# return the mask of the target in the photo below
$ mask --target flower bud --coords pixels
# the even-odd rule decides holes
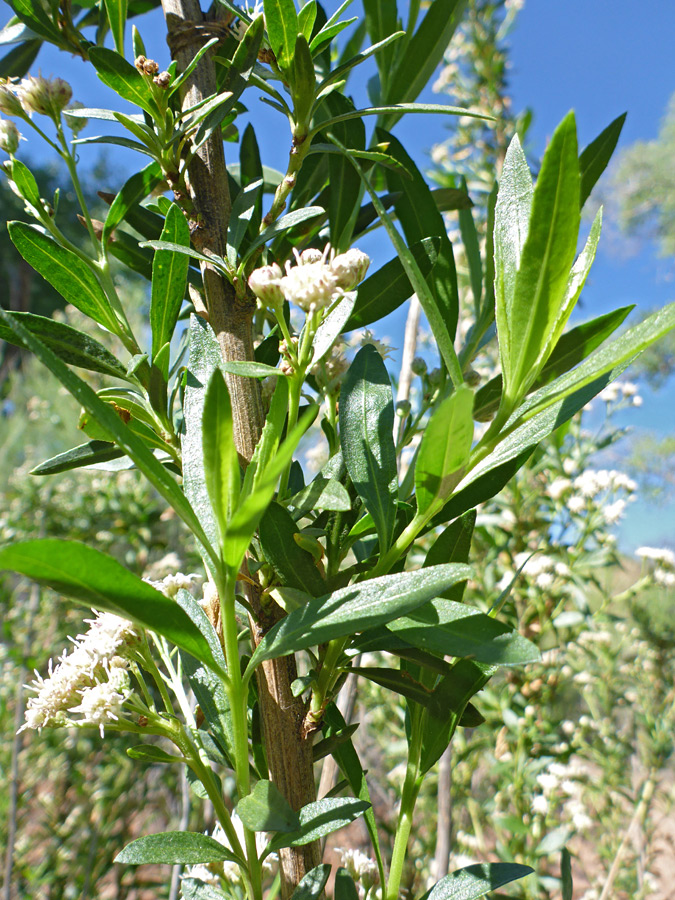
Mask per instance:
[[[338,286],[344,290],[350,290],[357,286],[365,277],[370,261],[369,257],[365,253],[355,248],[353,248],[345,253],[337,256],[331,262],[330,267],[337,279]]]
[[[155,60],[148,59],[144,56],[138,56],[135,61],[135,66],[140,73],[150,76],[154,76],[158,74],[159,70],[159,65]]]
[[[324,260],[323,252],[315,248],[306,248],[297,258],[298,265],[304,265],[321,262]]]
[[[412,362],[411,367],[412,373],[418,376],[422,376],[426,374],[427,370],[427,365],[425,361],[422,357],[415,357]]]
[[[24,110],[30,113],[34,112],[48,116],[55,120],[59,118],[61,113],[70,101],[72,96],[72,90],[69,84],[61,78],[46,79],[41,76],[29,76],[21,81],[18,90],[18,95]]]
[[[20,101],[9,82],[0,82],[0,112],[6,115],[19,116],[23,116],[23,109]]]
[[[88,123],[88,119],[77,116],[71,116],[69,113],[74,110],[84,109],[84,104],[78,101],[76,101],[63,111],[68,125],[75,137],[85,128]]]
[[[248,283],[250,288],[259,300],[266,306],[273,308],[280,306],[284,300],[284,294],[279,283],[283,274],[280,267],[276,264],[261,267],[253,271],[249,277]]]
[[[164,89],[168,88],[172,80],[171,74],[167,71],[164,71],[157,75],[153,78],[153,82],[161,88]]]
[[[14,123],[8,120],[0,119],[0,149],[11,155],[15,153],[18,148],[20,137],[19,131]]]

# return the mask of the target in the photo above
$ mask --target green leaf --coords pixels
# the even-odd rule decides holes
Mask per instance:
[[[339,302],[323,320],[317,329],[313,341],[313,351],[310,367],[314,367],[325,357],[333,346],[338,337],[344,330],[354,308],[357,296],[356,292],[350,291],[345,294]]]
[[[104,0],[106,12],[117,51],[123,58],[124,55],[124,33],[127,15],[127,0]]]
[[[222,358],[219,344],[209,324],[203,319],[193,314],[190,318],[189,329],[189,356],[183,405],[184,425],[181,440],[183,467],[183,488],[209,541],[214,545],[218,544],[219,537],[216,520],[207,489],[203,460],[204,459],[202,429],[206,389],[214,371],[219,367]]]
[[[210,730],[218,743],[219,752],[223,754],[223,747],[229,756],[229,763],[234,757],[234,739],[230,703],[221,678],[209,668],[201,664],[186,653],[181,653],[181,662],[189,683]],[[222,671],[227,671],[227,666],[220,640],[204,610],[186,590],[182,589],[177,592],[176,603],[184,610],[206,640],[216,662]]]
[[[526,158],[516,133],[508,147],[502,169],[494,216],[494,251],[496,316],[500,353],[506,359],[510,358],[510,324],[515,294],[516,278],[529,227],[533,193],[532,178]]]
[[[429,891],[420,900],[476,900],[504,885],[532,874],[534,870],[529,866],[513,863],[507,863],[480,864],[471,865],[455,871],[441,880]]]
[[[555,378],[566,373],[583,360],[620,326],[634,307],[626,306],[575,327],[562,335],[533,386],[535,390],[547,384]],[[479,421],[486,421],[496,412],[501,395],[502,387],[501,375],[497,375],[479,389],[475,396],[474,407],[474,418]]]
[[[35,3],[34,0],[11,0],[11,5],[14,12],[22,22],[28,25],[33,32],[43,38],[53,43],[60,44],[62,40],[61,34],[47,14],[43,6]]]
[[[473,393],[468,387],[462,386],[437,406],[423,432],[415,467],[415,484],[418,513],[426,513],[432,505],[436,507],[449,497],[461,477],[461,471],[470,457],[473,438]]]
[[[304,513],[315,510],[348,511],[351,507],[351,503],[347,489],[336,479],[323,477],[319,473],[310,484],[292,497],[288,502],[299,513]]]
[[[396,32],[398,27],[398,17],[396,0],[364,0],[363,5],[367,30],[370,38],[373,42],[380,43]],[[390,47],[386,53],[382,53],[376,59],[380,83],[380,89],[378,93],[378,102],[387,97],[387,84],[393,73],[393,62],[396,52],[395,48]]]
[[[332,21],[336,18],[335,14],[321,29],[312,40],[309,48],[312,56],[322,53],[327,47],[328,43],[350,25],[359,20],[357,16],[343,21]],[[348,0],[348,3],[343,3],[343,8],[352,1]]]
[[[535,849],[536,856],[545,856],[560,851],[572,835],[572,829],[564,825],[556,828],[546,834]]]
[[[338,252],[343,252],[349,249],[353,230],[359,210],[358,200],[361,189],[361,181],[358,173],[343,153],[328,156],[328,165],[330,189],[327,208],[331,245]],[[348,150],[366,150],[366,135],[364,122],[360,119],[335,124],[333,128],[334,134]],[[351,100],[341,94],[336,93],[326,98],[325,103],[328,111],[332,117],[355,110]]]
[[[517,272],[512,303],[505,309],[508,335],[508,354],[502,356],[505,398],[512,403],[525,393],[543,366],[553,333],[562,316],[570,312],[562,310],[569,275],[576,249],[579,227],[579,176],[575,118],[571,112],[556,129],[544,158],[533,196],[529,228]]]
[[[37,475],[49,475],[120,458],[125,455],[114,443],[103,441],[91,441],[59,454],[49,459],[32,469],[30,474]]]
[[[214,839],[203,834],[190,832],[165,832],[139,838],[126,845],[122,851],[115,857],[114,862],[130,865],[152,864],[176,864],[191,865],[217,863],[227,861],[238,863],[242,862],[229,849]]]
[[[294,537],[300,532],[289,512],[280,504],[271,502],[259,522],[259,537],[264,556],[272,566],[283,585],[303,591],[317,598],[326,592],[326,584],[319,571],[311,554],[299,546]]]
[[[263,180],[260,178],[244,186],[237,196],[232,206],[227,241],[227,260],[234,267],[237,263],[237,254],[250,227],[252,221],[259,211],[262,192]]]
[[[225,537],[228,522],[236,506],[239,495],[240,473],[234,435],[234,427],[230,397],[224,375],[220,369],[216,367],[211,375],[204,399],[204,405],[202,419],[202,440],[205,484],[218,524],[222,541]]]
[[[370,806],[366,802],[349,798],[330,798],[316,801],[305,806],[299,811],[300,826],[297,830],[287,833],[279,833],[271,840],[266,849],[267,852],[274,852],[282,848],[303,846],[348,825],[362,814]]]
[[[440,533],[427,552],[424,562],[424,567],[456,562],[467,563],[469,559],[472,538],[476,520],[476,510],[471,510],[458,518]],[[461,602],[465,587],[465,583],[459,583],[440,595],[446,599]]]
[[[615,149],[625,121],[626,112],[616,119],[606,128],[584,149],[579,158],[580,180],[580,209],[584,206],[593,188],[607,166]]]
[[[247,248],[245,254],[243,254],[241,262],[245,262],[257,248],[263,245],[278,235],[310,219],[325,215],[325,210],[321,207],[317,206],[294,210],[279,218],[276,223],[265,229]]]
[[[152,267],[152,284],[150,314],[150,322],[152,330],[152,354],[153,360],[163,345],[171,341],[185,292],[189,261],[187,256],[167,250],[156,250]],[[164,227],[161,234],[161,240],[188,247],[190,243],[190,232],[188,224],[182,210],[173,202],[168,211]]]
[[[42,209],[39,189],[35,178],[30,169],[17,159],[13,159],[6,163],[6,171],[11,172],[11,177],[20,195],[24,199],[34,208],[39,211]]]
[[[336,874],[334,886],[334,900],[359,900],[359,895],[353,878],[349,872],[343,867],[338,867]]]
[[[471,657],[480,662],[497,665],[518,665],[539,660],[540,654],[535,645],[497,620],[461,603],[441,599],[437,599],[407,615],[402,616],[387,624],[388,629],[408,642],[423,650],[458,657]],[[457,563],[446,568],[466,568]]]
[[[292,64],[298,30],[298,19],[295,7],[294,0],[264,0],[264,7],[265,23],[271,48],[275,55],[279,66],[283,72]]]
[[[273,782],[266,780],[260,780],[255,785],[251,793],[241,799],[237,805],[236,810],[244,826],[253,832],[264,832],[268,831],[283,833],[296,832],[300,827],[300,819],[297,813],[293,811],[285,797],[281,793]]]
[[[307,41],[310,41],[317,13],[317,7],[316,0],[310,0],[298,11],[298,33],[302,33]]]
[[[459,581],[467,579],[472,571],[467,566],[455,564],[393,574],[355,584],[323,596],[302,608],[293,611],[279,622],[265,635],[255,651],[249,664],[250,670],[266,659],[271,659],[324,643],[335,638],[347,636],[389,622],[415,609]]]
[[[85,333],[79,331],[71,326],[47,317],[21,312],[8,313],[13,320],[21,323],[29,332],[37,337],[61,359],[70,365],[119,378],[126,379],[126,368],[102,345]],[[24,347],[15,332],[0,323],[0,339]]]
[[[226,563],[234,570],[238,571],[251,539],[264,512],[272,499],[282,472],[290,463],[299,442],[313,422],[318,412],[318,407],[312,405],[288,435],[275,454],[266,465],[259,465],[253,478],[252,493],[245,494],[246,480],[239,505],[228,524],[227,534],[225,538],[224,555]],[[279,380],[279,384],[285,385],[285,380]],[[279,435],[282,427],[278,427]],[[276,424],[273,431],[277,431]],[[272,441],[273,448],[276,441]]]
[[[28,40],[23,42],[3,56],[0,60],[0,78],[22,78],[27,74],[34,62],[42,46],[42,40]]]
[[[149,195],[163,180],[161,169],[158,163],[154,161],[140,171],[131,176],[125,183],[114,199],[108,211],[104,225],[101,239],[103,243],[107,243],[108,239],[116,227],[126,218],[128,213],[143,199]]]
[[[353,112],[345,113],[331,118],[314,127],[308,137],[313,137],[317,132],[331,128],[336,124],[354,118],[391,113],[398,119],[405,114],[440,114],[451,115],[488,120],[494,120],[493,116],[474,112],[468,109],[442,104],[414,103],[402,103],[390,105],[358,109]]]
[[[260,379],[270,377],[285,377],[285,374],[278,368],[260,362],[235,360],[222,363],[221,368],[224,372],[238,376],[256,378]]]
[[[26,261],[71,304],[115,334],[119,332],[119,326],[105,294],[91,268],[73,252],[61,246],[41,232],[38,228],[14,221],[8,224],[8,230],[11,240]]]
[[[414,701],[424,707],[432,701],[432,690],[416,680],[406,672],[391,668],[384,668],[372,666],[362,667],[352,666],[349,671],[355,675],[359,675],[394,692]]]
[[[317,86],[317,94],[319,94],[329,85],[339,81],[346,77],[352,68],[358,65],[371,56],[383,50],[391,44],[403,37],[406,32],[400,31],[394,31],[364,50],[359,52],[352,56],[342,56],[338,66],[329,73]]]
[[[157,116],[158,112],[149,84],[137,69],[123,58],[119,53],[104,47],[92,47],[89,51],[89,58],[95,69],[100,80],[114,91],[119,96],[144,110],[153,117]]]
[[[429,288],[424,292],[417,291],[421,303],[444,359],[449,352],[455,335],[459,306],[456,273],[452,245],[448,237],[443,218],[425,180],[400,142],[383,129],[377,129],[378,140],[389,143],[389,153],[402,163],[411,174],[413,178],[403,178],[388,169],[386,175],[387,184],[390,191],[400,192],[400,197],[395,201],[394,207],[409,246],[430,236],[440,236],[440,245],[437,261],[427,281]]]
[[[219,669],[206,640],[185,613],[175,602],[129,571],[114,559],[80,542],[48,539],[15,543],[0,550],[0,568],[14,571],[99,610],[104,609],[126,618],[165,637],[212,668]]]
[[[54,355],[52,351],[33,336],[7,313],[0,308],[0,320],[14,330],[25,345],[40,359],[79,402],[113,438],[188,526],[196,537],[205,545],[212,559],[216,559],[200,524],[186,497],[162,464],[155,457],[142,440],[129,429],[109,405],[100,399],[92,389],[72,372]]]
[[[442,60],[447,47],[459,23],[466,4],[465,0],[434,0],[417,30],[399,54],[394,72],[388,82],[387,89],[382,99],[388,103],[406,103],[415,99],[421,92]],[[400,116],[392,114],[385,119],[385,127],[391,129]]]
[[[340,438],[345,465],[355,488],[374,520],[380,542],[380,552],[386,552],[392,540],[396,518],[396,503],[398,487],[395,446],[393,440],[394,410],[390,379],[382,358],[372,345],[366,345],[357,354],[345,377],[341,390],[339,406]]]
[[[352,313],[343,330],[346,332],[372,324],[396,309],[411,296],[414,290],[399,258],[395,257],[366,279],[358,288],[357,298]],[[410,250],[423,276],[428,276],[437,261],[441,238],[431,237],[411,244]]]
[[[130,758],[139,760],[150,763],[173,763],[182,761],[181,757],[170,754],[164,751],[160,748],[149,744],[142,744],[127,749],[126,753]]]
[[[298,884],[291,896],[291,900],[318,900],[322,894],[331,872],[331,866],[327,864],[322,864],[314,868],[307,873]]]
[[[365,824],[369,834],[378,866],[381,883],[385,883],[385,875],[376,821],[370,800],[370,795],[365,773],[350,737],[336,745],[331,752],[341,771],[347,780],[352,791],[357,798],[367,803],[368,807],[364,813]],[[324,735],[328,738],[345,731],[347,725],[339,710],[334,703],[330,702],[327,706],[323,716],[322,727]]]
[[[480,312],[483,285],[483,271],[478,234],[470,208],[460,208],[458,217],[462,242],[466,256],[469,270],[469,279],[473,299],[474,313],[477,320]]]

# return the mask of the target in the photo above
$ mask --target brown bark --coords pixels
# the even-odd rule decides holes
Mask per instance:
[[[301,731],[305,710],[301,700],[292,696],[291,685],[297,674],[293,656],[264,663],[257,671],[262,726],[270,776],[295,811],[316,799],[311,738],[303,738]],[[189,170],[190,199],[196,215],[193,224],[193,243],[200,252],[224,255],[229,217],[231,208],[222,139],[218,132],[201,147]],[[209,322],[217,335],[225,361],[253,359],[252,319],[255,305],[237,298],[233,288],[213,267],[203,263],[202,269]],[[235,441],[239,455],[244,462],[250,461],[264,422],[259,386],[256,380],[228,376],[233,411]],[[161,0],[169,31],[169,42],[180,71],[190,62],[205,37],[198,26],[205,21],[198,0]],[[302,877],[321,861],[320,843],[316,843],[280,851],[282,900],[287,900]],[[215,68],[208,53],[188,80],[183,105],[191,105],[216,91]],[[257,586],[245,583],[249,602],[258,619],[250,624],[255,645],[275,621],[262,608]]]

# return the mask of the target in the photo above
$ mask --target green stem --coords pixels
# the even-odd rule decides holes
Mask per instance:
[[[229,678],[226,688],[229,694],[233,741],[235,776],[238,795],[240,800],[250,793],[249,745],[247,711],[247,687],[243,682],[239,657],[238,632],[235,609],[235,577],[229,577],[219,587],[219,594],[221,598],[224,649],[226,658]],[[251,900],[262,900],[262,873],[257,851],[255,832],[244,828],[246,851],[249,868]]]
[[[416,767],[409,762],[402,791],[400,809],[385,896],[385,900],[398,900],[410,833],[412,828],[414,809],[421,785],[421,780],[418,775]]]

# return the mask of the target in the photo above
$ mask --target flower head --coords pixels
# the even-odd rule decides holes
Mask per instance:
[[[0,119],[0,149],[12,156],[18,148],[20,139],[20,134],[15,124],[8,120]]]
[[[36,76],[29,76],[21,81],[18,88],[18,95],[24,110],[29,113],[37,113],[45,115],[55,120],[59,119],[60,115],[72,98],[72,89],[68,83],[60,78],[47,79],[40,75]]]
[[[281,268],[276,264],[259,267],[253,271],[249,277],[248,283],[250,288],[263,305],[273,309],[279,307],[284,301],[284,294],[280,284],[283,274]]]
[[[337,278],[337,285],[344,290],[352,290],[364,279],[370,263],[369,257],[365,253],[355,248],[353,248],[348,251],[335,257],[330,264],[330,268]]]
[[[23,116],[23,108],[14,88],[9,81],[0,82],[0,113],[6,115],[19,116]]]

